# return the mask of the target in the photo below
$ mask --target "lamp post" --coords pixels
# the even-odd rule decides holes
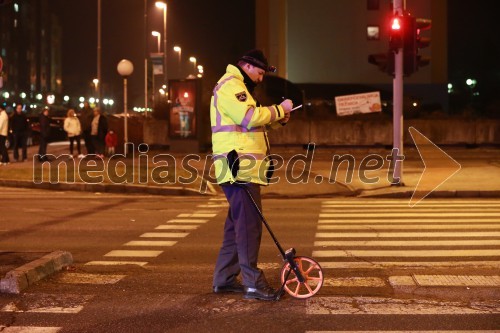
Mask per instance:
[[[181,54],[182,50],[181,47],[177,46],[174,46],[173,50],[176,52],[178,52],[178,67],[179,79],[181,76]]]
[[[191,57],[190,56],[189,61],[194,63],[194,71],[196,74],[196,63],[197,59],[195,57]]]
[[[123,96],[124,102],[124,150],[126,156],[128,152],[127,146],[128,140],[128,116],[127,93],[127,77],[131,75],[134,69],[133,65],[129,60],[123,59],[118,63],[117,68],[118,73],[123,77],[124,97]]]
[[[99,90],[98,88],[99,80],[98,78],[94,78],[92,82],[93,82],[95,89],[96,94],[96,98],[99,99]]]
[[[163,17],[164,29],[163,33],[164,37],[164,77],[165,83],[167,83],[167,32],[167,5],[166,3],[161,1],[157,1],[155,4],[157,8],[159,8],[163,10]]]
[[[152,31],[152,36],[153,36],[157,37],[157,41],[158,53],[160,53],[161,47],[160,48],[161,42],[161,33],[156,31]]]

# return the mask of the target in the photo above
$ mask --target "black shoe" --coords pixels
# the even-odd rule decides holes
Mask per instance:
[[[262,288],[257,288],[245,287],[245,293],[243,297],[246,299],[256,299],[269,301],[273,300],[277,300],[276,299],[278,291],[273,288],[269,286]]]
[[[234,283],[230,285],[220,286],[214,286],[213,288],[213,292],[218,294],[221,293],[227,293],[231,292],[242,293],[244,292],[244,286],[242,285],[238,282],[234,282]]]

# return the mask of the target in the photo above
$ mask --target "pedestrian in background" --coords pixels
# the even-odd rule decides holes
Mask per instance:
[[[22,157],[21,161],[27,161],[27,138],[30,130],[29,123],[27,116],[23,112],[23,104],[17,104],[14,113],[11,118],[11,128],[13,136],[13,157],[16,162],[20,161],[19,156],[19,147],[22,151]]]
[[[46,106],[43,110],[39,117],[40,131],[40,140],[39,145],[38,158],[40,162],[48,161],[47,152],[47,148],[50,132],[50,123],[49,110]]]
[[[91,125],[94,115],[94,110],[90,106],[88,102],[84,102],[84,106],[81,110],[80,117],[80,122],[82,130],[82,133],[87,153],[88,154],[95,154],[95,148],[93,145],[91,134]]]
[[[81,142],[80,144],[81,136],[81,127],[80,120],[76,117],[74,109],[68,109],[67,116],[64,121],[64,129],[67,133],[68,138],[70,143],[69,148],[71,158],[73,158],[74,143],[76,140],[76,144],[79,158],[82,158],[83,156],[81,153]]]
[[[4,107],[0,103],[0,154],[1,156],[0,165],[5,165],[9,164],[9,156],[7,151],[6,142],[8,136],[9,120],[8,116]]]
[[[104,155],[105,143],[105,139],[108,129],[107,119],[101,112],[99,108],[94,108],[94,116],[91,123],[91,136],[93,145],[95,149],[95,154],[103,159]]]
[[[224,227],[224,237],[214,270],[213,285],[213,293],[238,292],[244,293],[244,299],[276,300],[277,291],[268,284],[263,272],[257,265],[262,233],[262,221],[252,201],[261,209],[260,185],[268,185],[273,166],[269,158],[269,143],[266,132],[268,128],[279,128],[288,122],[293,104],[288,98],[278,105],[261,106],[252,95],[254,89],[263,79],[266,72],[275,71],[275,67],[269,67],[267,60],[261,50],[251,50],[239,59],[236,65],[228,65],[225,73],[220,79],[214,90],[210,108],[213,156],[217,156],[214,163],[217,182],[221,186],[229,204],[229,208]],[[247,167],[238,171],[239,157]],[[241,272],[243,285],[236,279]],[[249,197],[247,190],[252,194],[253,200]]]
[[[106,152],[107,156],[111,156],[115,154],[115,148],[117,144],[118,140],[116,133],[112,130],[109,130],[105,138],[106,148]]]

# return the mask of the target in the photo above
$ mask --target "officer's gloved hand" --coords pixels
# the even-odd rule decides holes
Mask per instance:
[[[285,113],[285,114],[290,113],[292,108],[293,108],[293,103],[290,99],[286,99],[279,105],[281,105]]]
[[[280,123],[284,125],[285,124],[289,121],[290,117],[290,113],[292,108],[293,108],[293,103],[290,99],[286,99],[280,104],[282,107],[285,113],[285,117],[280,120]]]

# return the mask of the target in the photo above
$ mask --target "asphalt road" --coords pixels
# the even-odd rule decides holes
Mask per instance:
[[[299,255],[312,256],[324,266],[325,285],[318,294],[307,300],[296,300],[287,295],[279,302],[246,301],[239,295],[216,295],[211,292],[212,271],[221,239],[226,207],[223,197],[175,197],[62,192],[1,188],[0,250],[19,252],[46,252],[64,250],[72,253],[75,265],[38,283],[19,295],[0,294],[0,331],[12,332],[15,327],[31,332],[75,332],[235,332],[382,331],[481,330],[492,332],[500,330],[500,306],[497,286],[422,288],[416,293],[403,293],[391,284],[391,277],[433,275],[482,276],[491,279],[498,275],[500,259],[500,208],[498,200],[433,200],[413,211],[404,207],[404,200],[366,200],[335,198],[293,199],[268,199],[264,201],[265,214],[283,247],[295,247]],[[278,287],[281,258],[270,237],[264,232],[260,261],[270,283]],[[388,245],[375,243],[384,240],[395,242]],[[360,216],[364,222],[356,221]]]

